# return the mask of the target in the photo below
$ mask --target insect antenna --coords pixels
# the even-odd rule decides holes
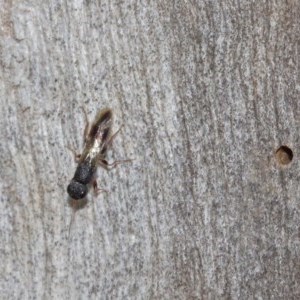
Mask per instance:
[[[70,236],[72,224],[73,224],[75,219],[75,215],[78,210],[82,209],[86,206],[88,201],[85,199],[75,200],[70,198],[68,202],[69,202],[69,205],[72,209],[72,215],[70,221],[68,233],[68,239],[67,237],[68,242],[70,240]]]

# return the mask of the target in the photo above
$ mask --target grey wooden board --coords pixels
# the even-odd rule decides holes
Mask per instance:
[[[300,299],[299,158],[300,97],[299,66],[299,1],[24,1],[2,2],[0,14],[0,90],[1,98],[0,139],[0,299]],[[109,172],[99,168],[97,173],[98,185],[110,191],[96,197],[90,192],[86,207],[77,211],[69,232],[73,211],[69,205],[66,188],[77,166],[67,145],[82,149],[84,120],[80,106],[85,107],[91,120],[102,107],[111,107],[115,115],[114,131],[123,123],[124,127],[114,142],[107,159],[135,158],[133,162],[121,165]],[[288,145],[294,153],[294,160],[285,167],[276,162],[274,154],[279,145]]]

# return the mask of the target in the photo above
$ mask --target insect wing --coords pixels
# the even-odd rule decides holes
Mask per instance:
[[[104,143],[106,142],[109,136],[111,131],[112,119],[112,111],[109,109],[104,109],[100,111],[99,111],[96,116],[91,126],[91,128],[88,136],[90,140],[98,139],[98,141],[100,140]]]
[[[84,163],[89,165],[94,168],[99,157],[105,155],[107,147],[107,143],[109,139],[111,131],[112,120],[112,111],[107,108],[106,109],[100,110],[97,114],[90,128],[85,145],[84,149],[81,156],[79,163]]]

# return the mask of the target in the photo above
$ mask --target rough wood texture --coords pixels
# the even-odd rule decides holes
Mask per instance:
[[[300,1],[103,1],[42,1],[5,1],[1,3],[0,20],[1,74],[0,225],[0,299],[300,299],[300,216],[299,212],[300,170],[298,162],[300,144],[299,19]],[[122,122],[126,125],[115,140],[108,159],[135,158],[134,162],[119,166],[110,172],[98,168],[98,185],[110,191],[95,197],[90,193],[86,207],[77,211],[68,234],[73,211],[68,202],[66,187],[77,167],[67,145],[81,149],[84,120],[81,108],[84,104],[91,119],[99,109],[108,106],[115,112],[115,131]],[[283,166],[276,162],[275,151],[281,144],[292,148],[295,157],[290,164]]]

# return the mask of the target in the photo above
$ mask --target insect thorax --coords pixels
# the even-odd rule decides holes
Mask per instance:
[[[80,164],[79,164],[76,170],[73,180],[74,180],[83,184],[87,184],[91,181],[94,171],[94,169],[90,164],[82,163]]]

